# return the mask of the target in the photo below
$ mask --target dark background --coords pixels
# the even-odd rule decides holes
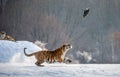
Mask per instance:
[[[69,43],[73,45],[73,49],[70,50],[67,54],[68,57],[80,63],[120,63],[120,32],[120,0],[0,0],[0,31],[6,31],[8,35],[14,36],[13,37],[17,40],[26,40],[34,42],[36,40],[40,40],[40,41],[48,43],[47,48],[52,50],[60,46],[65,43]],[[92,60],[88,62],[80,53],[86,52],[92,55]],[[83,10],[89,6],[90,10],[89,15],[84,18],[82,17],[83,15]]]

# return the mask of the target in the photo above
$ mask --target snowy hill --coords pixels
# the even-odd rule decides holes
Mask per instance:
[[[27,49],[28,53],[31,52],[37,51],[42,49],[41,48],[31,42],[25,41],[18,41],[14,42],[5,40],[0,40],[0,62],[8,62],[6,63],[10,62],[14,62],[12,63],[17,62],[15,63],[24,62],[29,62],[27,61],[31,62],[32,61],[31,58],[28,58],[24,56],[23,50],[25,47],[29,49]]]

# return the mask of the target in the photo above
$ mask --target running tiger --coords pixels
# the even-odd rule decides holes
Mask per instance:
[[[24,48],[24,53],[25,55],[29,57],[34,55],[37,61],[34,63],[38,66],[44,66],[40,64],[44,63],[42,62],[47,62],[51,63],[56,62],[60,62],[60,63],[64,61],[65,55],[66,54],[68,50],[72,48],[72,45],[68,44],[65,44],[63,45],[59,48],[56,49],[52,51],[46,50],[36,52],[29,54],[28,55],[25,51],[27,48]]]

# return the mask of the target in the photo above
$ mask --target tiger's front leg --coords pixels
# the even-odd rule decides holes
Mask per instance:
[[[68,63],[67,64],[72,62],[72,60],[67,57],[64,58],[64,63]]]
[[[60,61],[60,63],[64,61],[61,57],[58,61],[59,63]]]

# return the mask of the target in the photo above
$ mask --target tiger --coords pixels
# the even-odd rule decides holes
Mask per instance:
[[[11,36],[7,35],[5,31],[1,31],[0,34],[0,40],[4,40],[15,41],[15,39]]]
[[[54,50],[43,50],[39,51],[29,54],[26,53],[26,49],[28,48],[24,48],[24,54],[29,57],[31,56],[35,56],[35,58],[37,61],[36,60],[35,65],[40,66],[45,66],[40,64],[43,64],[41,63],[47,62],[51,63],[58,62],[60,63],[64,61],[65,56],[68,50],[72,48],[72,45],[68,44],[63,44],[62,46]]]

